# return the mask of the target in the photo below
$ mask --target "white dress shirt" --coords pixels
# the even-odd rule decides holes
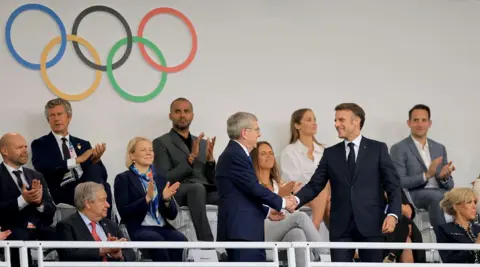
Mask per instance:
[[[284,149],[281,154],[280,161],[281,177],[288,181],[292,181],[301,182],[303,186],[308,183],[313,175],[323,155],[324,148],[314,142],[313,160],[308,158],[308,149],[299,139],[295,143],[287,145]]]
[[[411,136],[412,139],[428,171],[428,169],[431,163],[431,157],[429,149],[430,147],[428,143],[428,138],[426,141],[425,146],[424,146],[414,138]],[[427,183],[424,188],[439,188],[438,180],[434,178],[436,177],[433,177],[427,181],[427,179],[425,175],[425,173],[423,173],[424,180],[428,182]]]
[[[22,188],[19,187],[16,175],[13,172],[18,170],[21,171],[21,179],[23,183],[26,187],[30,186],[25,176],[24,171],[22,166],[21,166],[17,169],[14,168],[3,162],[4,165],[10,174],[13,180],[20,192],[22,192]],[[19,210],[21,210],[27,206],[28,205],[29,205],[23,197],[22,193],[17,199],[18,206]],[[44,206],[43,204],[36,208],[39,212],[43,212],[44,210]]]
[[[70,171],[70,172],[65,173],[63,181],[69,181],[68,177],[73,179],[74,175],[72,170],[75,169],[78,175],[78,179],[82,176],[83,172],[81,165],[76,163],[76,161],[77,155],[72,143],[70,141],[70,135],[68,134],[65,136],[59,135],[53,132],[52,133],[56,140],[59,147],[59,149],[63,159],[65,159],[65,156],[62,148],[63,142],[62,138],[66,137],[67,141],[67,146],[69,149],[70,155],[70,159],[67,160],[67,167]]]

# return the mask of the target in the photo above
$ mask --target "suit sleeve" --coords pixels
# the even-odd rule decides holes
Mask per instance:
[[[251,164],[247,157],[240,157],[233,154],[230,168],[231,176],[231,180],[234,185],[241,191],[246,195],[256,198],[261,201],[261,203],[266,205],[280,212],[282,208],[283,199],[279,196],[263,186],[259,183],[257,178],[253,170],[249,165]]]
[[[100,248],[66,248],[64,249],[58,249],[59,256],[62,261],[101,261],[100,252]],[[62,221],[57,224],[56,228],[56,232],[58,240],[65,241],[76,241],[73,233],[74,229],[71,225],[67,223]]]
[[[48,186],[44,178],[39,172],[35,174],[39,176],[33,178],[36,179],[40,180],[40,181],[42,185],[42,200],[44,207],[44,208],[43,212],[38,212],[38,216],[39,216],[41,220],[43,225],[47,226],[52,224],[56,209],[56,207],[49,192]]]
[[[388,207],[387,214],[393,213],[400,219],[401,211],[402,197],[401,195],[400,180],[396,169],[388,153],[388,149],[385,143],[381,143],[380,148],[380,157],[379,161],[380,165],[379,168],[381,177],[381,181],[387,194],[388,202],[389,206]]]
[[[164,181],[166,179],[162,177],[161,177],[157,175],[156,183],[163,185],[158,189],[159,199],[160,197],[159,210],[160,214],[166,218],[166,219],[173,220],[177,217],[178,213],[177,206],[175,202],[173,196],[170,201],[166,203],[163,199],[162,193],[166,185],[166,183],[165,182],[161,183],[160,181]]]
[[[146,201],[145,195],[137,199],[130,199],[130,188],[128,180],[129,178],[127,174],[120,174],[116,176],[114,184],[114,191],[116,206],[119,213],[122,219],[132,218],[145,217],[148,211],[149,206]]]
[[[297,206],[297,210],[298,209],[305,204],[313,200],[325,187],[329,179],[328,170],[328,154],[329,150],[326,149],[323,156],[320,161],[318,166],[310,180],[295,196],[300,200]]]
[[[426,184],[426,181],[424,177],[424,173],[422,172],[411,175],[407,175],[407,156],[405,152],[401,148],[399,144],[395,144],[397,145],[392,146],[390,151],[390,155],[397,172],[400,178],[400,181],[402,188],[412,189]]]
[[[452,178],[451,174],[445,182],[444,180],[439,178],[440,176],[441,169],[446,165],[448,164],[448,161],[447,154],[445,146],[442,145],[442,156],[443,156],[442,160],[442,164],[437,170],[436,175],[437,179],[439,182],[439,186],[444,188],[444,189],[448,191],[452,189],[454,186],[453,176]]]
[[[170,156],[166,147],[161,140],[155,140],[153,145],[154,149],[154,163],[155,169],[165,177],[168,181],[172,183],[177,182],[181,182],[185,178],[192,173],[192,166],[188,163],[188,159],[186,159],[176,166],[173,166],[171,161]]]
[[[439,250],[439,253],[443,263],[464,263],[468,261],[472,256],[471,251],[451,250]],[[437,243],[456,243],[448,237],[448,233],[446,233],[442,226],[435,226],[434,230],[436,237]]]
[[[68,172],[68,169],[66,161],[58,161],[52,160],[52,156],[48,154],[49,148],[46,147],[40,139],[38,139],[33,141],[31,145],[32,157],[32,163],[35,170],[43,174],[48,184],[53,185],[59,185],[65,173]]]

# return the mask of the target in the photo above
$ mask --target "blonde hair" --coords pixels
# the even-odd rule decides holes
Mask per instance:
[[[455,212],[454,206],[472,201],[474,201],[477,197],[475,191],[469,188],[465,188],[457,187],[459,188],[454,188],[450,191],[445,193],[443,198],[440,203],[441,208],[448,214],[452,216],[456,215],[456,210]]]
[[[127,146],[126,161],[126,167],[129,168],[133,164],[133,160],[131,159],[130,154],[134,153],[137,143],[141,141],[145,141],[151,143],[153,142],[149,139],[144,137],[134,137],[134,138],[130,140]]]

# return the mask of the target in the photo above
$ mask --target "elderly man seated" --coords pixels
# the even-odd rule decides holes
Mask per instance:
[[[59,240],[72,241],[109,241],[114,242],[123,241],[127,241],[116,224],[106,217],[110,206],[107,200],[107,194],[103,185],[93,182],[80,183],[75,189],[74,202],[78,211],[66,219],[58,223],[56,227]],[[69,248],[69,249],[59,249],[59,256],[61,261],[135,261],[135,256],[133,250],[129,249],[111,248],[89,248],[85,249]]]

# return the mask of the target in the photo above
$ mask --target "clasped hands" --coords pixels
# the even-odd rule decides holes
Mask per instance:
[[[101,257],[108,255],[113,258],[118,260],[123,258],[122,251],[122,249],[120,248],[100,248],[100,256],[103,256]],[[118,239],[117,237],[113,236],[110,235],[112,234],[108,234],[107,239],[107,241],[114,242],[124,242],[129,241],[125,238],[122,238]]]

